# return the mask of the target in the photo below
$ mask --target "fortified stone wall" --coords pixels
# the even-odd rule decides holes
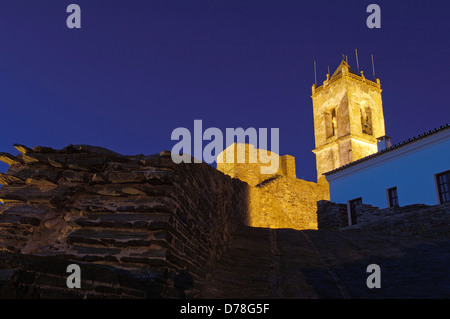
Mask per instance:
[[[349,226],[349,219],[347,207],[347,204],[338,204],[328,201],[319,201],[317,204],[318,229],[335,230],[339,230]],[[355,215],[357,223],[366,220],[368,216],[371,216],[373,212],[376,212],[380,210],[378,207],[371,206],[371,205],[364,204],[355,210]]]
[[[280,228],[290,228],[299,230],[310,229],[318,229],[317,217],[316,213],[317,209],[317,202],[328,197],[328,184],[319,184],[298,179],[282,176],[277,176],[266,181],[250,189],[250,194],[254,199],[256,203],[251,207],[250,214],[250,225],[257,227]]]
[[[295,158],[289,155],[279,156],[279,167],[277,172],[273,174],[261,174],[261,167],[269,165],[259,162],[249,163],[250,155],[256,158],[261,151],[248,144],[241,144],[245,152],[237,153],[237,144],[233,144],[218,156],[223,159],[218,161],[217,169],[250,185],[249,225],[255,227],[304,229],[317,229],[317,201],[329,198],[329,188],[326,181],[315,183],[302,180],[296,178],[295,163]],[[234,147],[235,157],[235,163],[225,163],[226,153]],[[275,152],[270,155],[278,156]],[[240,158],[240,163],[236,160]]]
[[[234,143],[217,156],[217,169],[234,178],[237,178],[247,183],[251,186],[255,186],[272,177],[281,176],[296,178],[295,163],[295,157],[288,155],[280,156],[277,154],[269,151],[256,149],[252,144],[242,144]],[[262,168],[267,168],[271,166],[271,163],[264,163],[260,159],[270,160],[270,156],[274,156],[276,160],[275,169],[273,173],[267,174],[262,174]],[[226,159],[230,153],[231,162]]]
[[[0,159],[11,166],[6,174],[0,174],[0,198],[3,203],[0,208],[0,297],[73,297],[136,298],[183,297],[195,294],[198,285],[221,255],[228,240],[239,227],[247,222],[248,185],[225,175],[207,164],[173,164],[169,152],[148,156],[124,156],[101,148],[86,146],[70,146],[60,150],[43,147],[28,148],[16,145],[21,154],[15,156],[1,152]],[[66,267],[73,262],[81,267],[81,289],[68,289]]]
[[[450,223],[450,204],[430,206],[419,204],[400,207],[395,207],[387,209],[381,209],[367,205],[358,210],[357,220],[357,224],[352,226],[348,226],[347,211],[347,205],[343,204],[338,204],[327,201],[322,201],[318,203],[318,209],[317,213],[318,217],[320,230],[360,231],[389,236],[417,237],[433,239],[449,238],[450,234],[450,230],[448,226]]]
[[[328,230],[337,231],[343,228],[348,226],[347,205],[345,204],[337,204],[326,200],[322,200],[317,203],[318,208],[317,210],[318,230]]]
[[[418,237],[432,239],[445,239],[450,237],[450,230],[448,226],[450,223],[450,204],[430,206],[419,204],[401,207],[397,207],[386,209],[368,211],[360,217],[357,225],[343,229],[346,230],[354,230],[375,233],[382,235],[392,235],[408,237]]]

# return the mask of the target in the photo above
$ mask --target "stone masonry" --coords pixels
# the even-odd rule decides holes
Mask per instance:
[[[348,219],[347,208],[347,204],[338,204],[327,201],[320,201],[318,204],[318,209],[317,213],[319,222],[319,229],[323,230],[344,231],[359,231],[389,236],[416,237],[433,239],[450,238],[450,204],[430,206],[421,204],[410,205],[401,207],[394,207],[386,209],[381,209],[368,205],[363,205],[357,212],[356,225],[349,226]]]
[[[249,144],[238,144],[234,143],[219,155],[217,169],[231,176],[249,184],[249,225],[255,227],[304,229],[317,229],[317,201],[330,199],[328,185],[324,179],[317,183],[296,179],[295,158],[289,155],[279,156],[279,164],[278,171],[272,174],[261,174],[261,168],[270,164],[264,164],[259,161],[260,150]],[[226,153],[234,148],[235,159],[233,163],[225,163]],[[250,154],[255,158],[259,160],[254,163],[250,162]],[[238,152],[238,146],[243,146],[244,152]],[[272,155],[279,155],[268,152]],[[238,160],[238,156],[243,158]]]
[[[314,116],[315,150],[318,181],[323,178],[322,174],[340,167],[377,152],[377,138],[385,135],[385,130],[380,80],[371,81],[366,79],[362,71],[358,74],[343,60],[333,75],[327,74],[327,78],[319,88],[314,84],[312,90],[312,95]]]
[[[357,224],[348,228],[347,206],[326,201],[325,185],[298,180],[285,168],[266,179],[258,177],[254,170],[249,173],[259,181],[252,185],[227,175],[206,164],[173,164],[169,152],[153,155],[124,156],[99,147],[72,145],[59,150],[43,147],[15,146],[22,153],[16,156],[0,152],[0,159],[11,166],[5,174],[0,174],[0,198],[3,203],[0,207],[0,298],[335,298],[450,298],[449,253],[449,205],[428,206],[415,205],[384,210],[365,205],[357,213]],[[367,289],[367,265],[377,263],[382,268],[382,289]],[[68,264],[79,264],[82,274],[81,289],[69,289],[66,285]],[[249,227],[252,223],[263,227]]]
[[[123,156],[102,148],[82,145],[72,145],[60,150],[43,147],[30,148],[20,145],[15,146],[22,153],[16,156],[0,153],[0,159],[11,166],[6,174],[0,174],[0,198],[3,204],[0,209],[0,296],[20,298],[47,298],[68,296],[82,298],[178,298],[192,295],[211,267],[220,258],[226,243],[237,229],[247,222],[248,185],[236,179],[232,179],[206,164],[173,164],[169,152],[148,156]],[[82,288],[70,291],[66,285],[66,267],[73,263],[80,265],[82,273]]]

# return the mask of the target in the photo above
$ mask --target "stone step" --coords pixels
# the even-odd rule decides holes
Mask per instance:
[[[172,205],[173,201],[170,197],[163,196],[147,197],[120,197],[106,196],[91,194],[82,194],[75,202],[71,203],[70,209],[74,210],[78,210],[82,212],[150,212],[170,212],[169,206]]]
[[[159,242],[154,241],[150,245],[142,247],[127,247],[128,249],[106,247],[84,244],[72,245],[72,249],[76,252],[75,259],[94,261],[93,257],[96,257],[95,261],[100,261],[119,262],[119,260],[126,261],[121,258],[128,257],[132,259],[142,259],[151,260],[158,259],[165,260],[167,256],[168,250],[167,244],[163,242]]]
[[[125,228],[157,230],[158,229],[168,229],[171,217],[169,214],[163,213],[122,213],[110,214],[92,213],[87,215],[87,218],[78,219],[76,223],[81,226],[85,227],[114,228],[120,229]]]
[[[75,231],[69,234],[67,240],[68,244],[79,243],[107,246],[111,245],[116,247],[137,246],[150,246],[154,240],[164,240],[167,236],[167,230],[161,230],[152,231],[144,230],[126,230],[107,229],[97,228],[84,228]]]
[[[154,185],[142,183],[128,183],[126,184],[103,184],[93,185],[89,187],[88,191],[94,193],[101,195],[108,196],[145,196],[143,197],[152,196],[168,196],[172,194],[175,188],[171,185]]]

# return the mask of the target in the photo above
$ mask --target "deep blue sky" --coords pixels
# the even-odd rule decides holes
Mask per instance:
[[[193,119],[202,119],[204,127],[280,128],[280,153],[296,156],[297,177],[315,181],[315,168],[311,89],[314,80],[313,61],[317,60],[319,84],[324,80],[329,65],[332,72],[339,65],[342,52],[348,55],[350,65],[356,68],[354,49],[358,49],[361,67],[369,78],[371,71],[370,55],[374,54],[377,77],[381,79],[386,130],[396,143],[449,122],[450,115],[448,93],[450,45],[450,1],[372,1],[229,0],[225,1],[205,0],[70,0],[1,0],[0,8],[0,151],[17,154],[12,144],[19,143],[29,146],[41,145],[59,148],[72,144],[88,144],[102,146],[124,154],[152,154],[171,147],[176,143],[170,139],[172,130],[178,127],[193,129]],[[382,29],[366,28],[366,7],[371,3],[379,4],[382,11]],[[81,6],[82,29],[66,28],[66,8],[72,2]],[[1,164],[0,170],[5,171],[6,165]]]

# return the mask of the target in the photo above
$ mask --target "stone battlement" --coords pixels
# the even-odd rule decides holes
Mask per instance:
[[[295,158],[289,155],[280,156],[272,152],[268,152],[272,160],[279,163],[277,172],[270,174],[262,174],[260,168],[271,164],[261,163],[259,155],[268,151],[255,149],[253,145],[235,143],[218,155],[217,169],[232,177],[248,183],[249,187],[249,225],[256,227],[279,228],[290,228],[299,230],[308,229],[317,229],[317,201],[329,199],[329,192],[328,185],[325,180],[317,183],[296,179]],[[231,151],[234,156],[234,163],[225,163],[226,155]]]
[[[279,156],[279,155],[269,151],[257,149],[252,144],[240,144],[234,143],[217,156],[217,169],[234,178],[237,178],[247,183],[251,186],[255,186],[274,176],[283,176],[296,179],[295,158],[289,155]],[[262,168],[271,166],[272,165],[279,167],[269,174],[264,174]],[[227,161],[228,153],[231,153],[232,162]],[[272,159],[272,163],[263,163],[263,161],[267,161]],[[266,160],[260,160],[268,158]]]

